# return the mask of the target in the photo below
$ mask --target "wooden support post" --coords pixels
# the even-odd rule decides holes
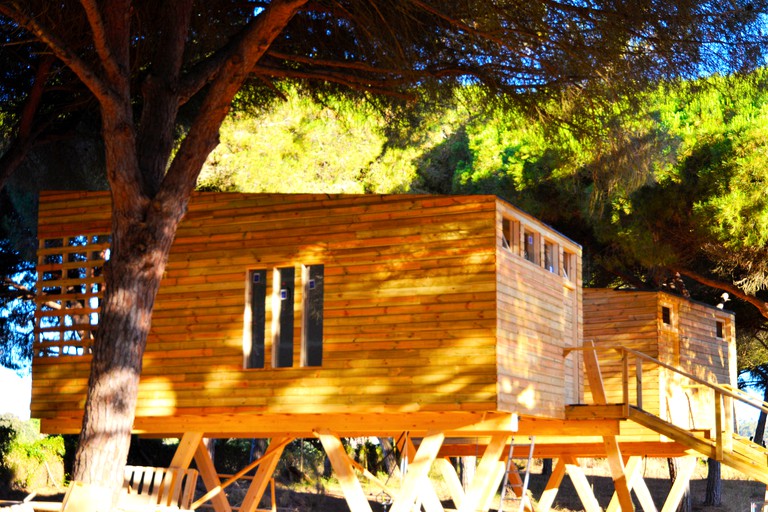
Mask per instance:
[[[624,471],[624,466],[616,436],[604,436],[603,439],[607,457],[619,502],[623,512],[630,512],[634,510],[631,496]],[[588,350],[585,354],[585,364],[590,387],[595,404],[602,405],[608,404],[603,381],[598,362],[597,355],[595,350]],[[594,343],[590,340],[586,345],[594,347]]]
[[[732,397],[723,395],[724,405],[724,450],[728,453],[733,453],[733,437],[735,425],[734,424],[734,406]]]
[[[481,510],[486,511],[490,509],[493,503],[497,491],[502,483],[506,466],[504,462],[498,461],[496,465],[496,470],[489,485],[485,487],[485,495],[481,503],[483,503]]]
[[[518,497],[522,496],[522,491],[523,481],[515,464],[511,462],[509,471],[507,474],[508,479],[508,483],[513,490],[514,494]]]
[[[448,458],[441,458],[436,460],[436,464],[445,482],[452,500],[456,509],[460,508],[464,498],[464,490],[455,468]]]
[[[188,469],[191,462],[195,456],[196,451],[203,438],[204,432],[185,432],[181,438],[170,465],[171,468],[178,469]]]
[[[627,475],[628,491],[634,491],[642,507],[645,512],[657,512],[648,488],[645,483],[642,477],[642,464],[643,458],[640,456],[633,456],[628,458],[625,468],[625,474]],[[606,512],[614,512],[618,510],[620,504],[618,492],[614,492],[611,501],[606,509]]]
[[[715,460],[719,462],[723,460],[724,447],[723,440],[723,422],[722,399],[722,394],[716,390],[714,392],[715,418],[715,434],[716,438],[715,451]]]
[[[390,512],[411,512],[417,497],[421,497],[424,505],[431,512],[435,510],[442,512],[443,508],[436,496],[435,492],[428,480],[428,474],[432,464],[435,460],[445,438],[443,432],[429,432],[422,440],[417,451],[411,444],[408,450],[414,456],[408,467],[400,492],[393,502]],[[437,499],[437,503],[432,499],[432,495]],[[428,487],[429,491],[423,491]]]
[[[334,472],[338,479],[343,491],[345,499],[349,507],[352,512],[371,512],[372,510],[354,470],[353,466],[339,438],[327,431],[318,432],[314,435],[319,438],[331,462]]]
[[[681,457],[680,470],[663,506],[661,512],[672,512],[676,511],[686,491],[688,490],[690,479],[695,469],[696,461],[696,457],[692,456]]]
[[[427,512],[443,512],[442,504],[431,482],[428,477],[429,470],[437,455],[436,453],[426,471],[426,476],[423,480],[421,485],[417,486],[417,498],[421,500],[421,503]],[[408,449],[408,453],[410,453],[413,461],[415,461],[417,450],[414,445],[411,438],[407,436]],[[444,435],[440,442],[441,447],[444,439]]]
[[[642,467],[643,457],[639,456],[631,456],[627,462],[625,471],[628,477],[630,487],[634,492],[644,512],[658,512],[650,492],[642,476]]]
[[[593,350],[584,350],[584,363],[587,376],[594,403],[599,405],[606,404],[607,400],[604,387],[596,350],[594,350],[595,345],[593,341],[589,340],[584,343],[585,346]]]
[[[616,436],[606,436],[604,439],[604,444],[615,489],[622,512],[630,512],[634,510],[634,505],[631,497],[630,490],[625,473],[623,461],[620,451],[618,442]]]
[[[466,494],[465,498],[458,512],[476,512],[483,505],[488,492],[487,488],[491,486],[495,478],[500,458],[506,446],[506,442],[509,436],[506,434],[497,434],[492,437],[484,452],[481,460],[476,470],[475,475]]]
[[[198,471],[208,491],[221,487],[221,482],[214,466],[214,463],[206,446],[202,438],[195,453],[194,458]],[[210,498],[215,512],[232,512],[232,508],[228,501],[226,494],[222,491]]]
[[[254,512],[257,508],[270,481],[284,449],[290,440],[287,438],[273,438],[263,457],[261,462],[245,496],[239,510],[241,512]]]
[[[643,410],[643,379],[642,360],[636,356],[636,406],[639,410]]]
[[[196,450],[198,446],[202,441],[204,434],[203,432],[185,432],[182,436],[170,464],[170,468],[184,470],[188,469],[195,455]],[[163,504],[169,505],[173,494],[170,490],[178,484],[178,473],[174,473],[174,478],[165,478],[161,485],[162,488],[158,491],[158,495],[163,496],[167,496],[168,503]]]
[[[567,456],[565,469],[570,478],[586,512],[601,512],[601,509],[595,496],[584,473],[580,467],[576,458]]]
[[[628,354],[626,350],[622,350],[622,384],[624,412],[627,417],[629,414],[629,367]]]
[[[537,512],[549,512],[557,495],[561,483],[566,471],[566,466],[565,459],[561,457],[557,462],[542,494],[538,502]]]

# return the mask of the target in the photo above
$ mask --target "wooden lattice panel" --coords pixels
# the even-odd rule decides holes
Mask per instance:
[[[104,287],[103,266],[109,255],[110,236],[103,233],[92,233],[68,237],[41,239],[38,251],[38,271],[39,275],[35,333],[35,355],[39,357],[80,356],[89,353],[98,323]]]

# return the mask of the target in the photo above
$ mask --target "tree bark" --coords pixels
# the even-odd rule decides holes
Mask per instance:
[[[150,327],[153,306],[174,237],[204,161],[217,143],[218,132],[233,99],[255,64],[306,0],[281,0],[271,3],[255,20],[211,84],[197,116],[164,175],[157,175],[157,160],[146,159],[142,168],[137,142],[141,128],[150,127],[160,140],[156,151],[167,152],[167,140],[158,134],[164,129],[173,130],[176,123],[160,121],[137,127],[134,122],[129,75],[130,2],[123,0],[103,5],[103,13],[96,2],[83,3],[93,31],[94,44],[105,72],[97,73],[63,48],[58,48],[61,57],[90,88],[100,103],[107,172],[112,196],[112,243],[110,260],[105,266],[105,292],[100,323],[93,348],[93,356],[80,440],[75,458],[74,480],[107,487],[117,490],[121,487],[135,413],[143,356]],[[175,116],[176,109],[156,108],[154,116]],[[175,90],[175,85],[166,83],[162,86]],[[169,49],[169,53],[179,54],[178,49]],[[180,99],[165,97],[177,104]],[[171,80],[178,76],[170,72]],[[181,64],[177,57],[172,61]]]
[[[677,509],[677,512],[692,512],[692,504],[690,492],[688,487],[685,492]],[[668,458],[667,460],[671,483],[673,484],[676,480],[679,470],[678,466],[679,462],[677,458]]]
[[[477,460],[476,456],[461,456],[461,482],[464,489],[466,492],[468,490],[474,478]]]
[[[763,443],[766,424],[766,420],[767,416],[765,411],[761,410],[760,411],[756,428],[754,435],[752,439],[755,444],[762,445]],[[768,385],[767,383],[764,389],[764,393],[763,402],[768,401]]]
[[[542,475],[550,475],[552,474],[553,466],[553,459],[549,458],[545,458],[542,462]]]
[[[707,461],[708,468],[706,489],[704,505],[711,506],[722,506],[722,491],[721,468],[721,463],[710,458]]]

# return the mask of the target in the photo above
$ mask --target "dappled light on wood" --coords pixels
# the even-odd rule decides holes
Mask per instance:
[[[341,436],[400,436],[413,455],[413,471],[392,504],[408,511],[415,500],[436,501],[433,488],[419,484],[438,457],[483,454],[475,479],[464,495],[453,495],[461,509],[486,502],[501,480],[500,461],[515,435],[530,436],[530,453],[561,457],[560,474],[570,474],[587,506],[595,501],[576,457],[607,457],[621,507],[628,508],[630,487],[643,484],[625,477],[625,455],[678,456],[691,449],[744,470],[760,458],[758,449],[733,434],[734,373],[734,319],[731,313],[666,293],[582,290],[580,247],[542,223],[493,196],[354,196],[196,193],[170,251],[143,360],[132,432],[165,436],[184,433],[171,467],[185,469],[194,458],[211,499],[226,507],[201,437],[267,437],[276,442],[249,490],[246,502],[258,503],[285,445],[293,438],[317,437],[333,462],[351,510],[367,510],[357,477],[358,468],[340,446]],[[88,350],[53,359],[40,353],[34,360],[34,410],[48,431],[77,432],[87,385]],[[79,225],[81,200],[94,212],[87,226],[101,234],[108,219],[108,196],[100,193],[48,193],[43,196],[40,229],[42,239]],[[133,372],[128,366],[104,374],[111,385],[131,384]],[[768,482],[768,463],[749,473]],[[107,440],[114,432],[95,432]]]

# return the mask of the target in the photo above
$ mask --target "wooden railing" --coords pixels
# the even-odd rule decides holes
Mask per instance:
[[[764,412],[768,413],[768,404],[732,386],[713,383],[636,350],[620,345],[595,345],[589,340],[581,347],[567,348],[563,351],[565,356],[574,351],[583,351],[587,371],[595,371],[599,374],[589,376],[591,382],[596,378],[603,382],[597,352],[617,351],[621,356],[622,393],[626,416],[629,416],[629,407],[632,406],[643,412],[643,363],[650,363],[687,379],[696,385],[711,390],[714,395],[714,412],[717,460],[722,460],[723,451],[731,451],[734,429],[734,401],[740,402]],[[630,364],[635,366],[635,397],[630,397]],[[590,365],[589,357],[593,359]]]

